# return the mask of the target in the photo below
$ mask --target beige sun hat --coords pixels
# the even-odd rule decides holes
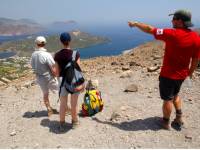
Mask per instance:
[[[46,44],[46,40],[45,37],[41,36],[39,36],[35,39],[35,43],[38,44]]]

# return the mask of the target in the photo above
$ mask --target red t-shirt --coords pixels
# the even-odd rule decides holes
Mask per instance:
[[[54,58],[55,62],[57,62],[59,66],[60,70],[60,76],[62,75],[62,71],[63,71],[65,67],[68,63],[69,62],[72,60],[72,56],[73,50],[69,49],[63,49],[59,51],[55,54]],[[80,57],[80,55],[78,51],[77,50],[76,57],[76,62]]]
[[[189,29],[159,29],[155,28],[153,33],[155,38],[159,40],[163,40],[165,43],[165,51],[164,55],[163,66],[162,65],[160,76],[167,77],[173,79],[185,79],[189,74],[189,67],[191,58],[200,58],[200,39],[198,35],[194,32]]]

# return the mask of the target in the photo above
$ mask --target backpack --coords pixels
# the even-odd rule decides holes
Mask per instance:
[[[103,102],[101,95],[101,92],[95,89],[93,90],[87,90],[84,96],[84,101],[82,105],[82,115],[85,116],[92,116],[96,114],[97,113],[102,111],[104,105]]]
[[[66,64],[65,68],[62,75],[62,81],[60,87],[59,95],[60,97],[61,87],[63,87],[64,86],[69,93],[72,94],[76,92],[79,92],[83,90],[85,86],[84,84],[85,80],[82,74],[82,71],[79,65],[77,64],[76,59],[76,55],[77,51],[73,51],[72,56],[72,60]]]

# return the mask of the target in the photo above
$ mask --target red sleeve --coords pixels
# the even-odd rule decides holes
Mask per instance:
[[[173,39],[175,36],[176,38],[175,34],[175,30],[173,29],[166,29],[154,28],[153,33],[153,34],[155,38],[155,39],[160,40],[167,41],[169,39]]]

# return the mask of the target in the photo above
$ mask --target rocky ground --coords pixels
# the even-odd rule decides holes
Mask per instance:
[[[199,100],[200,94],[199,90],[200,84],[200,72],[196,71],[191,89],[186,86],[182,87],[180,95],[183,100],[183,107],[185,126],[182,131],[177,131],[172,128],[170,132],[160,128],[157,123],[162,115],[161,107],[163,102],[160,100],[158,86],[158,79],[163,53],[163,44],[159,42],[151,42],[140,46],[132,50],[125,52],[123,55],[110,57],[100,57],[82,61],[82,67],[86,79],[99,79],[99,89],[101,90],[105,105],[103,111],[92,117],[80,117],[80,126],[75,130],[71,130],[70,125],[71,116],[66,116],[66,122],[67,130],[63,133],[58,132],[58,113],[48,118],[42,100],[41,92],[38,85],[35,84],[33,75],[29,74],[6,85],[1,85],[0,100],[0,118],[1,122],[0,127],[0,148],[200,148],[200,104]],[[51,102],[55,108],[59,108],[58,98],[57,94],[51,94]],[[84,92],[79,96],[79,105],[82,104]],[[173,110],[172,119],[175,116]],[[132,92],[124,92],[125,90]]]

